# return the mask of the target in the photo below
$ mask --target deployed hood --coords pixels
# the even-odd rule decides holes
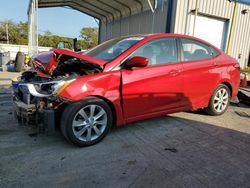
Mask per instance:
[[[34,97],[49,97],[55,95],[72,82],[76,80],[79,76],[83,76],[93,74],[97,74],[102,72],[105,61],[101,60],[65,49],[53,49],[52,51],[40,53],[32,58],[29,63],[31,67],[31,69],[22,73],[22,76],[18,80],[18,88],[21,89],[23,88],[23,91],[28,91]]]
[[[85,61],[83,62],[94,64],[94,65],[99,67],[99,68],[103,69],[103,67],[106,62],[106,61],[88,56],[80,53],[74,52],[70,50],[66,49],[54,49],[48,52],[43,52],[33,57],[32,56],[31,63],[34,67],[35,68],[47,73],[51,74],[57,67],[60,63],[69,59],[73,59],[75,58],[81,60]]]

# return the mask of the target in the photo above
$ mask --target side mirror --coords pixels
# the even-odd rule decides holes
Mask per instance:
[[[65,43],[62,41],[57,44],[57,48],[65,48]]]
[[[148,59],[145,57],[139,56],[135,56],[133,57],[127,61],[127,63],[125,65],[126,68],[141,67],[146,67],[148,64]]]

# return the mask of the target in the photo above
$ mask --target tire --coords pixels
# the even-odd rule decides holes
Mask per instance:
[[[229,105],[230,101],[231,93],[229,89],[226,85],[222,84],[220,84],[216,89],[213,94],[209,102],[209,104],[207,108],[205,108],[205,112],[209,114],[209,115],[216,116],[221,115],[226,112],[227,109]]]
[[[70,142],[80,147],[93,145],[101,141],[108,133],[112,125],[113,121],[113,115],[111,110],[108,104],[104,101],[98,98],[94,97],[88,97],[82,101],[70,104],[65,108],[62,114],[61,121],[61,131],[64,137]]]
[[[25,60],[25,56],[22,52],[18,52],[16,56],[15,63],[15,71],[17,72],[21,72],[22,71]]]

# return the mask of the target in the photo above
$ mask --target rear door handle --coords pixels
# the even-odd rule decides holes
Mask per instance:
[[[180,74],[181,72],[181,70],[179,70],[173,69],[175,70],[171,70],[168,74],[172,76],[175,76]]]
[[[214,67],[217,67],[218,65],[217,61],[216,63],[215,61],[213,64]]]

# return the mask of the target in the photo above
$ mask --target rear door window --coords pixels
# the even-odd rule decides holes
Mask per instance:
[[[209,46],[203,43],[190,39],[185,39],[181,38],[182,47],[183,51],[183,55],[184,61],[191,61],[208,59],[212,58],[218,55],[218,53],[216,50]]]

